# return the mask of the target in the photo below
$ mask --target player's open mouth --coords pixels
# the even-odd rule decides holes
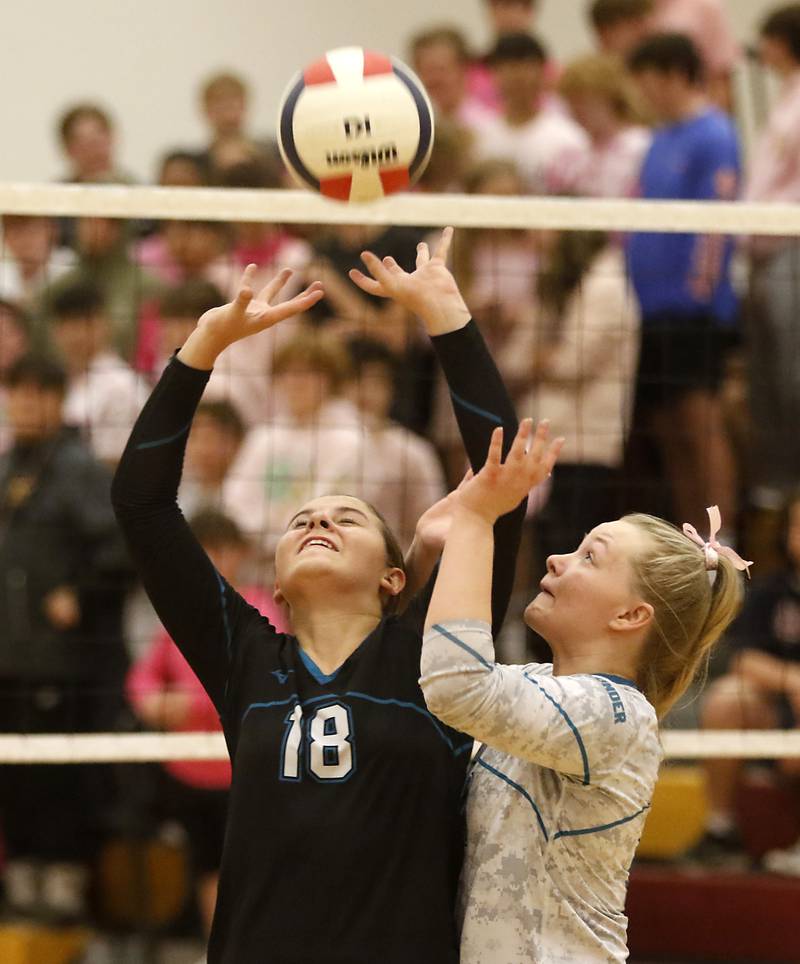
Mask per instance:
[[[298,554],[306,549],[314,546],[331,550],[337,552],[339,551],[333,542],[323,537],[314,536],[303,541],[298,551]]]

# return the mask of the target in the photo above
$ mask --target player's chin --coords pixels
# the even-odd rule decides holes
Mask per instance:
[[[526,625],[531,629],[538,630],[544,620],[546,623],[546,616],[553,603],[553,597],[549,594],[542,591],[534,597],[525,609],[523,618]]]

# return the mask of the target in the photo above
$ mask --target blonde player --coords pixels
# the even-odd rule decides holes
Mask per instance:
[[[461,885],[461,964],[521,964],[525,962],[619,962],[627,959],[625,901],[628,874],[654,788],[661,756],[657,721],[680,696],[739,607],[742,592],[737,571],[749,565],[716,541],[714,527],[707,543],[687,526],[685,533],[651,516],[633,515],[596,527],[573,553],[550,557],[541,590],[525,611],[526,622],[551,643],[554,664],[507,666],[495,664],[490,619],[493,523],[549,474],[558,454],[560,440],[547,447],[547,425],[540,426],[526,454],[532,430],[530,420],[523,423],[505,464],[500,459],[501,432],[495,432],[486,465],[459,493],[427,619],[421,663],[423,692],[429,709],[442,721],[483,743],[473,766],[467,807],[468,841]]]

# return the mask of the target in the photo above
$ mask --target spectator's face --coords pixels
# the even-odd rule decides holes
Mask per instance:
[[[456,51],[447,43],[434,43],[420,48],[415,58],[414,66],[434,105],[443,114],[448,115],[457,110],[464,96],[465,88],[465,69]]]
[[[488,0],[487,7],[493,33],[497,35],[532,32],[536,15],[536,3],[530,0],[493,0]]]
[[[63,396],[58,392],[40,386],[34,383],[23,383],[9,388],[7,394],[7,416],[16,442],[32,442],[49,437],[62,426],[62,414]]]
[[[620,124],[612,103],[604,96],[588,91],[573,92],[565,98],[573,118],[594,139],[602,136]]]
[[[313,419],[325,402],[332,398],[332,382],[328,374],[297,362],[291,362],[276,378],[276,393],[286,401],[291,416],[298,421],[305,421]]]
[[[109,128],[98,119],[90,116],[81,117],[73,124],[65,145],[65,152],[72,162],[75,174],[81,178],[88,178],[109,173],[113,168],[113,137]]]
[[[634,77],[645,101],[652,109],[659,119],[668,121],[673,118],[677,105],[681,103],[686,84],[681,82],[678,74],[648,68],[636,72]]]
[[[50,218],[8,215],[3,218],[3,241],[14,258],[25,265],[41,267],[48,262],[55,240],[55,224]]]
[[[195,417],[187,443],[186,460],[187,473],[205,484],[216,486],[222,484],[235,458],[240,446],[240,439],[235,433],[224,427],[214,417],[201,412]]]
[[[494,66],[493,71],[500,97],[505,108],[528,110],[535,106],[542,93],[543,73],[542,64],[534,60],[503,61]]]
[[[160,186],[173,187],[194,187],[203,186],[204,180],[202,173],[198,165],[186,158],[172,158],[163,165],[159,180]]]
[[[207,544],[203,547],[215,568],[226,581],[235,586],[239,581],[242,570],[248,556],[247,546],[236,543],[230,543],[212,546]]]
[[[499,171],[483,179],[474,193],[484,195],[514,196],[526,193],[524,187],[518,175],[510,171]]]
[[[764,66],[780,75],[798,70],[798,64],[791,54],[789,47],[782,39],[765,35],[759,38],[758,49],[759,57]]]
[[[646,38],[650,29],[648,17],[633,17],[599,29],[596,33],[599,47],[604,53],[612,54],[624,59]]]
[[[98,316],[94,317],[81,317],[57,318],[53,326],[53,333],[55,344],[67,368],[72,372],[84,370],[100,348],[101,333],[105,325],[105,320]]]
[[[189,276],[201,274],[221,253],[223,248],[221,236],[213,226],[197,222],[173,222],[168,223],[165,228],[165,238],[171,254]]]
[[[0,374],[6,372],[28,349],[28,337],[14,314],[0,304]]]
[[[226,137],[241,133],[244,126],[246,111],[246,101],[244,95],[233,89],[215,92],[205,100],[205,115],[215,137]]]
[[[82,254],[88,257],[101,257],[113,251],[119,245],[122,235],[122,221],[117,219],[92,217],[78,218],[76,231],[78,248]]]
[[[174,351],[182,346],[196,326],[197,319],[189,317],[165,317],[161,319],[159,334],[159,348],[162,356],[169,357]]]
[[[366,364],[362,367],[358,377],[352,384],[352,394],[353,400],[361,412],[379,422],[383,422],[388,418],[394,395],[394,385],[391,371],[383,364],[377,361]]]

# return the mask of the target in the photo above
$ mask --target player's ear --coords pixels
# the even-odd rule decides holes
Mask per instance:
[[[381,591],[386,593],[391,596],[397,596],[401,594],[406,584],[406,575],[404,571],[397,567],[386,568],[380,584]]]
[[[653,606],[648,603],[641,601],[622,612],[617,612],[609,624],[611,628],[617,631],[627,632],[636,631],[648,628],[651,624],[654,616]]]
[[[282,593],[282,592],[276,580],[274,585],[273,592],[273,601],[279,606],[283,606],[287,605],[286,600]]]

